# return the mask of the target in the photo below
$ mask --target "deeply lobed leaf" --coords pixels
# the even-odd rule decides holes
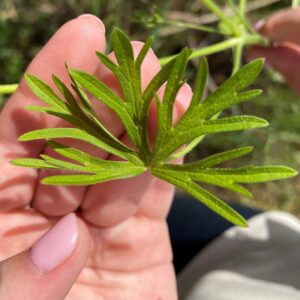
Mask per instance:
[[[214,195],[209,192],[193,182],[189,180],[185,180],[184,176],[179,176],[173,172],[166,172],[159,168],[152,169],[152,174],[184,190],[199,200],[211,209],[229,221],[235,224],[243,227],[247,227],[247,221],[243,217],[222,201]]]
[[[32,75],[26,75],[27,82],[33,91],[47,106],[28,106],[31,110],[56,116],[72,124],[76,128],[55,128],[41,129],[26,133],[20,137],[21,141],[44,139],[48,140],[48,144],[61,158],[56,158],[42,154],[37,158],[23,158],[15,159],[11,163],[18,166],[60,170],[68,173],[44,178],[42,183],[54,185],[91,185],[117,179],[127,178],[140,175],[148,169],[155,176],[183,189],[229,221],[241,226],[247,226],[245,219],[217,197],[199,185],[202,183],[221,187],[248,197],[253,195],[240,184],[282,179],[295,176],[296,172],[290,168],[279,166],[250,166],[233,169],[214,167],[229,160],[236,159],[251,152],[252,147],[245,147],[231,150],[212,155],[196,162],[183,165],[177,165],[166,163],[183,155],[192,149],[208,134],[250,129],[268,126],[267,121],[253,116],[238,116],[218,118],[221,112],[233,106],[253,98],[260,94],[261,90],[246,90],[254,81],[263,67],[263,60],[259,59],[245,65],[205,99],[204,94],[209,72],[206,58],[200,61],[195,81],[194,93],[189,107],[176,125],[172,124],[174,104],[179,90],[184,82],[183,76],[190,53],[189,49],[184,49],[158,72],[143,91],[141,81],[141,66],[153,42],[153,38],[148,39],[135,59],[129,38],[122,30],[114,29],[112,36],[112,43],[116,58],[116,63],[103,53],[96,53],[100,60],[116,77],[119,83],[122,97],[115,93],[107,85],[97,78],[80,70],[74,70],[67,67],[71,80],[72,90],[54,75],[53,80],[61,96],[52,90],[49,85]],[[93,96],[99,101],[111,109],[121,120],[133,146],[129,147],[116,138],[103,124],[92,106],[89,95]],[[123,161],[104,160],[78,149],[64,145],[52,139],[69,138],[86,142],[122,159]],[[152,103],[155,104],[158,115],[158,130],[154,146],[150,144],[148,134],[149,111]],[[161,101],[157,96],[163,84],[166,87]]]

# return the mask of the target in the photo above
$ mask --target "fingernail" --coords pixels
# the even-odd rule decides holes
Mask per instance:
[[[254,25],[255,30],[259,32],[263,27],[265,25],[266,21],[267,20],[263,19],[259,21],[255,24]]]
[[[75,214],[72,213],[67,215],[57,222],[49,231],[45,233],[31,249],[30,254],[31,259],[35,266],[43,272],[47,272],[53,269],[62,263],[66,258],[70,256],[74,249],[77,243],[78,239],[78,234],[77,223]]]
[[[92,14],[83,14],[79,16],[78,19],[83,19],[83,18],[95,21],[96,22],[99,24],[100,24],[101,27],[104,33],[105,33],[105,27],[102,21],[96,16]]]
[[[177,123],[181,117],[185,112],[187,110],[191,100],[192,96],[192,91],[191,87],[187,84],[184,84],[180,89],[176,97],[175,106],[173,117],[173,123]]]

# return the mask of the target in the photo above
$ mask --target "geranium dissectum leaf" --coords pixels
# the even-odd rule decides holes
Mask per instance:
[[[227,220],[241,226],[247,226],[246,220],[225,203],[198,184],[213,185],[250,197],[253,195],[239,184],[261,182],[289,178],[298,174],[294,169],[278,166],[252,166],[233,169],[214,167],[230,160],[238,158],[251,152],[252,147],[245,147],[222,152],[207,157],[195,162],[183,165],[167,164],[171,161],[183,155],[194,148],[206,135],[263,127],[269,125],[265,120],[252,116],[236,116],[219,118],[221,112],[233,106],[251,99],[260,94],[260,90],[249,90],[249,86],[253,83],[263,66],[263,60],[258,59],[244,66],[207,97],[204,96],[209,70],[206,58],[200,61],[195,81],[194,90],[190,105],[176,125],[172,125],[174,105],[178,92],[185,81],[184,74],[187,62],[190,57],[190,50],[184,49],[157,73],[146,87],[142,86],[141,68],[153,42],[153,38],[149,38],[135,57],[131,42],[125,33],[118,29],[114,29],[112,35],[112,44],[115,58],[110,58],[104,53],[96,53],[100,60],[113,74],[120,87],[120,93],[116,93],[106,84],[94,76],[79,70],[73,70],[66,66],[71,82],[71,88],[53,74],[53,81],[60,94],[41,80],[32,75],[27,75],[26,80],[35,95],[44,102],[46,106],[30,105],[28,109],[55,116],[69,123],[63,128],[52,128],[35,130],[24,134],[20,137],[21,141],[45,139],[56,155],[55,157],[43,154],[38,158],[20,158],[12,160],[12,164],[25,167],[45,169],[55,169],[63,174],[43,178],[42,183],[54,185],[88,185],[137,176],[148,170],[155,176],[185,190]],[[126,145],[114,135],[110,128],[106,127],[98,115],[92,104],[94,99],[100,101],[115,113],[123,124],[125,131],[131,141]],[[105,160],[92,155],[82,150],[59,143],[53,140],[66,138],[86,142],[122,159],[120,160]],[[156,121],[157,135],[149,137],[149,125]],[[156,111],[158,118],[153,120]],[[78,148],[83,149],[81,144]]]
[[[162,173],[159,168],[152,169],[152,174],[184,190],[193,196],[215,212],[234,224],[244,227],[248,226],[247,222],[244,218],[225,203],[214,195],[212,194],[195,183],[191,181],[184,181],[181,176],[177,176],[173,174],[168,174]]]

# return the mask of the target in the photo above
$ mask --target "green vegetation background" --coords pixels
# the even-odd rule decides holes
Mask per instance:
[[[19,81],[29,62],[57,29],[65,22],[83,13],[92,13],[100,17],[106,25],[108,39],[113,26],[121,27],[134,39],[144,41],[149,34],[156,36],[155,47],[156,54],[161,57],[176,53],[184,46],[199,48],[221,40],[219,36],[208,34],[195,30],[189,30],[181,26],[176,26],[177,21],[202,24],[208,22],[216,22],[215,18],[205,10],[200,1],[192,0],[156,1],[136,0],[128,1],[114,0],[2,0],[0,4],[0,84],[15,83]],[[241,111],[245,114],[253,114],[267,119],[270,123],[269,128],[241,133],[234,133],[217,135],[206,139],[186,158],[190,160],[196,157],[202,157],[206,155],[240,146],[255,145],[255,150],[253,154],[235,162],[235,166],[246,164],[283,164],[300,170],[300,99],[294,95],[280,76],[271,70],[265,70],[256,84],[265,91],[263,95],[255,100],[232,109],[228,114],[237,114]],[[254,193],[254,199],[248,199],[225,192],[221,190],[217,192],[223,199],[237,201],[263,209],[279,209],[288,211],[300,216],[300,177],[294,179],[251,186],[250,190]],[[209,57],[211,76],[209,84],[210,90],[223,81],[231,74],[231,53],[228,51]],[[253,0],[248,2],[249,19],[254,22],[277,11],[290,5],[290,1],[266,0]],[[192,86],[197,64],[196,60],[190,63],[188,70],[188,75]],[[6,98],[0,96],[0,105],[4,105]]]

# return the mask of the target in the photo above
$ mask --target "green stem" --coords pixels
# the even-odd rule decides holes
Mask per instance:
[[[237,38],[231,38],[226,40],[222,42],[217,43],[207,47],[193,51],[194,52],[190,55],[189,59],[191,59],[203,56],[214,54],[231,48],[237,45],[241,42],[241,38],[235,37]]]
[[[241,12],[247,9],[243,6],[246,4],[242,1],[240,4],[239,10],[236,6],[232,0],[227,0],[227,2],[231,8],[234,14],[240,21],[244,26],[242,26],[240,34],[241,36],[245,30],[245,29],[250,30],[248,31],[254,34],[256,33],[256,32],[251,24],[247,19],[245,15],[246,14]]]
[[[244,45],[245,44],[241,41],[233,50],[233,55],[234,61],[233,65],[232,74],[233,75],[240,69],[242,61],[242,57]]]
[[[243,15],[243,18],[246,14],[246,12],[247,0],[240,0],[239,6],[239,10],[242,17]]]
[[[18,85],[19,84],[10,84],[8,85],[0,85],[0,94],[12,94],[17,89]]]
[[[173,26],[180,27],[188,29],[193,29],[206,32],[221,34],[225,34],[223,32],[213,27],[202,25],[195,24],[191,23],[178,21],[174,20],[165,20],[164,24]]]
[[[190,59],[196,58],[198,57],[205,56],[220,52],[233,47],[240,43],[240,38],[231,38],[229,39],[204,48],[198,49],[193,51],[189,58]],[[177,55],[174,55],[166,57],[160,59],[160,63],[163,65],[167,63],[175,57]]]
[[[209,9],[225,24],[227,25],[233,35],[237,36],[239,35],[239,31],[238,29],[222,11],[219,7],[219,6],[215,4],[213,0],[203,0],[201,1],[199,0],[199,2],[204,4]]]
[[[192,59],[217,53],[235,47],[241,43],[242,41],[246,47],[246,45],[251,45],[255,44],[265,46],[269,45],[268,44],[268,40],[258,35],[247,35],[249,36],[234,37],[207,47],[199,49],[193,51],[189,58],[190,59]],[[167,63],[175,57],[177,55],[171,55],[173,56],[165,57],[160,59],[160,63],[163,65]]]

